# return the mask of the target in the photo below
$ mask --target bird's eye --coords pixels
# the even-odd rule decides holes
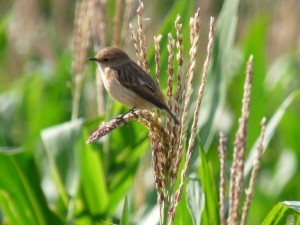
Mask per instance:
[[[105,62],[109,62],[109,58],[104,58],[103,61]]]

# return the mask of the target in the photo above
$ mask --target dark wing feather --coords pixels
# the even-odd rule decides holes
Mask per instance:
[[[140,67],[135,63],[135,62],[131,61],[126,63],[123,67],[118,67],[112,68],[117,71],[118,77],[118,82],[138,95],[147,100],[154,105],[161,109],[162,109],[163,105],[157,100],[157,87],[153,79]]]

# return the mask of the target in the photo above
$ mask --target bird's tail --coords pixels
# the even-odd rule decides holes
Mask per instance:
[[[177,119],[170,110],[167,106],[164,106],[162,107],[164,111],[168,113],[174,120],[175,124],[180,125],[179,121]]]

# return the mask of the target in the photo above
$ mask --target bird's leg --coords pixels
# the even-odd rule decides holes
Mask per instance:
[[[115,119],[119,119],[120,120],[126,124],[128,127],[128,123],[124,120],[124,116],[128,114],[129,113],[130,113],[134,114],[137,118],[138,120],[138,115],[133,112],[137,109],[135,107],[133,108],[121,115],[115,118]]]
[[[135,116],[136,116],[136,117],[138,121],[138,116],[135,112],[136,108],[135,107],[131,109],[126,113],[126,114],[130,112]]]
[[[137,117],[138,120],[138,115],[133,112],[137,109],[135,107],[126,112],[122,115],[121,116],[123,117],[128,114],[131,113]]]
[[[125,121],[123,117],[124,117],[124,113],[123,115],[121,115],[117,117],[116,117],[112,119],[117,119],[121,121],[127,125],[128,128],[128,124],[127,121]]]

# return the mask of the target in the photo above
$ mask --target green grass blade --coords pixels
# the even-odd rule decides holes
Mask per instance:
[[[284,204],[282,205],[288,206],[288,207],[293,209],[299,212],[300,214],[300,201],[285,201],[280,203]]]
[[[82,142],[85,148],[81,151],[77,152],[76,156],[78,165],[82,187],[83,192],[86,203],[89,210],[92,215],[104,214],[107,210],[109,201],[109,196],[104,171],[100,154],[100,151],[95,150],[92,144],[85,144],[85,143],[89,136],[87,126],[84,126],[83,131]]]
[[[43,192],[42,191],[40,185],[40,178],[32,155],[22,151],[21,153],[0,155],[0,203],[10,224],[28,224],[36,225],[64,224],[49,208]]]
[[[127,195],[125,195],[125,198],[124,202],[122,215],[120,223],[120,225],[129,225],[129,221],[128,208],[128,200]]]
[[[215,30],[215,34],[213,50],[211,60],[208,77],[207,85],[205,89],[204,95],[203,99],[209,99],[202,103],[208,102],[202,106],[208,109],[207,115],[209,115],[205,122],[200,134],[204,147],[204,149],[208,149],[213,137],[218,120],[221,112],[224,106],[226,97],[226,77],[229,72],[229,66],[231,65],[231,61],[236,31],[237,21],[237,11],[239,3],[239,0],[226,0],[223,5],[219,18],[218,16],[217,24]]]
[[[75,164],[75,160],[74,156],[76,149],[82,147],[82,145],[78,145],[78,141],[81,140],[82,132],[82,128],[83,120],[79,119],[74,121],[68,122],[52,127],[45,129],[41,131],[41,136],[45,146],[46,150],[50,163],[53,175],[61,197],[66,208],[68,208],[69,200],[68,195],[74,196],[77,190],[78,182],[78,174],[77,169]]]
[[[288,224],[299,225],[300,223],[300,202],[298,201],[286,201],[278,203],[272,208],[272,209],[268,215],[263,222],[262,225],[275,225]]]
[[[200,144],[200,157],[199,176],[200,180],[203,187],[205,199],[205,204],[203,214],[201,220],[201,224],[218,224],[220,223],[219,214],[219,207],[217,193],[216,187],[214,181],[212,167],[206,156],[206,154],[202,146]]]
[[[134,180],[135,174],[138,167],[141,155],[146,151],[149,150],[149,139],[146,138],[141,140],[140,144],[136,145],[135,147],[131,146],[127,148],[122,150],[119,155],[116,159],[115,164],[116,170],[113,177],[109,183],[109,187],[110,199],[109,210],[112,214],[121,200],[131,187]]]
[[[281,102],[281,98],[274,98],[275,94],[266,95],[266,87],[264,83],[267,72],[268,58],[265,50],[268,44],[268,28],[269,26],[268,17],[264,14],[248,22],[252,25],[249,25],[239,44],[239,49],[241,49],[243,53],[239,60],[239,68],[236,72],[237,75],[234,80],[230,85],[228,91],[228,96],[231,100],[233,113],[236,117],[240,117],[242,104],[241,100],[244,92],[245,72],[246,63],[252,53],[253,57],[253,78],[251,90],[251,95],[250,110],[247,139],[248,150],[253,145],[256,140],[261,128],[259,124],[262,118],[272,112],[268,111],[273,107],[274,103]],[[238,130],[238,120],[236,119],[233,126],[233,130]],[[232,132],[228,139],[235,139],[235,132]]]
[[[284,114],[288,106],[294,101],[300,99],[300,90],[298,89],[291,93],[285,100],[274,114],[267,124],[265,132],[264,142],[263,140],[264,152],[274,134],[276,129]],[[246,177],[249,173],[252,167],[253,161],[255,157],[257,145],[258,145],[258,141],[259,137],[258,137],[249,154],[246,161],[245,166],[245,175]]]
[[[203,188],[199,179],[189,179],[189,181],[187,187],[187,205],[194,223],[194,225],[199,225],[201,224],[201,220],[202,214],[204,208],[205,202],[205,198]]]
[[[188,205],[187,200],[187,187],[186,183],[188,182],[188,178],[186,177],[184,183],[185,181],[185,183],[182,194],[181,199],[177,207],[174,220],[173,223],[173,225],[192,224],[193,224],[193,221],[187,206]],[[177,191],[181,182],[180,175],[181,171],[183,171],[185,164],[185,160],[186,156],[185,152],[182,157],[182,160],[179,167],[179,173],[178,171],[179,176],[176,182],[175,188],[174,189],[174,193]]]
[[[0,147],[0,154],[7,155],[11,155],[19,153],[24,152],[25,149],[20,147],[21,148],[11,147]]]

